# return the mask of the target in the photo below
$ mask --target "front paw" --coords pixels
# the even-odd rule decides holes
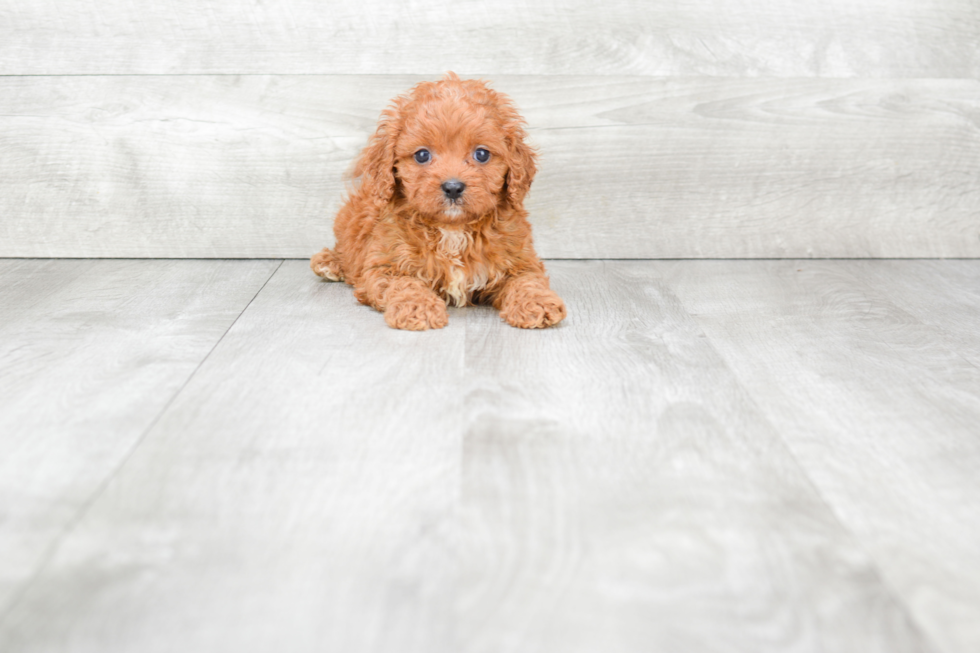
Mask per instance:
[[[513,326],[520,328],[545,328],[558,323],[566,317],[567,313],[563,300],[555,293],[549,289],[543,288],[526,288],[519,292],[512,293],[501,308],[501,317]]]
[[[419,293],[413,297],[401,299],[388,305],[385,310],[384,314],[387,324],[392,328],[416,331],[444,328],[448,323],[448,315],[446,305],[442,299],[431,293],[424,294]]]
[[[335,253],[327,248],[312,256],[310,265],[315,274],[324,279],[331,281],[344,281],[344,275],[338,259]]]

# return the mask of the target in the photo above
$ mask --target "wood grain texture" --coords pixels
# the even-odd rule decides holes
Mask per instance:
[[[66,530],[141,437],[275,269],[273,262],[55,261],[0,261],[0,536],[0,615],[4,614]]]
[[[571,314],[562,327],[537,333],[512,329],[488,308],[451,309],[448,328],[420,334],[390,331],[378,313],[354,303],[348,286],[318,282],[302,261],[287,261],[254,299],[0,625],[0,647],[4,652],[230,650],[454,652],[509,651],[815,651],[934,651],[881,580],[861,547],[827,508],[780,439],[649,262],[549,262],[553,285],[567,300]]]
[[[494,86],[512,95],[524,113],[543,158],[529,203],[537,246],[542,256],[563,258],[920,257],[980,257],[980,82],[971,80],[774,80],[663,79],[588,77],[499,77]],[[222,76],[0,78],[0,256],[195,257],[304,257],[332,243],[331,222],[344,191],[342,178],[388,100],[420,79],[408,76]]]
[[[690,0],[655,3],[613,0],[601,4],[580,0],[426,2],[415,0],[394,5],[381,0],[318,2],[311,0],[174,1],[150,4],[108,0],[96,6],[82,0],[19,2],[8,0],[0,4],[0,74],[248,73],[439,74],[449,67],[468,74],[640,74],[682,76],[973,77],[980,75],[980,9],[973,0],[847,0],[720,3]]]
[[[884,261],[871,265],[858,267],[857,272],[875,292],[918,320],[934,329],[956,354],[980,369],[980,338],[977,333],[980,322],[980,268],[975,261],[927,261]]]
[[[461,574],[462,629],[472,637],[468,651],[676,651],[879,650],[927,648],[878,579],[876,573],[824,505],[779,438],[666,285],[646,262],[550,262],[553,285],[569,305],[569,319],[555,332],[540,334],[501,329],[491,311],[473,311],[467,315],[467,371],[474,384],[468,400],[470,421],[463,444]]]
[[[302,260],[285,262],[147,437],[0,630],[0,650],[7,651],[205,651],[453,651],[451,525],[457,499],[462,422],[458,397],[463,378],[465,322],[453,311],[447,329],[419,334],[389,330],[380,314],[355,302],[347,285],[322,283]]]
[[[915,620],[944,652],[972,651],[980,649],[980,493],[975,474],[980,464],[980,332],[975,318],[980,307],[980,261],[924,262],[865,261],[843,262],[778,262],[694,262],[681,266],[657,263],[681,299],[793,452],[845,526],[864,542],[885,579],[910,607]]]

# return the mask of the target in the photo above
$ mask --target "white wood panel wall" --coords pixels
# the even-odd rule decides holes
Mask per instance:
[[[450,0],[169,0],[165,2],[134,2],[130,0],[4,0],[0,5],[0,74],[197,74],[201,73],[440,74],[450,68],[469,75],[532,74],[539,75],[574,74],[692,76],[977,77],[980,73],[980,4],[973,0],[604,0]]]
[[[342,177],[388,100],[422,78],[435,78],[448,69],[490,80],[520,105],[543,157],[529,201],[539,253],[547,257],[980,257],[980,4],[971,0],[714,3],[710,2],[517,3],[243,2],[89,3],[43,1],[0,5],[0,256],[155,257],[304,257],[332,242],[331,223],[344,191]]]

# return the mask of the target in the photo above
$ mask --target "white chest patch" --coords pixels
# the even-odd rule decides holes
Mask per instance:
[[[468,231],[460,230],[440,229],[441,236],[439,246],[441,252],[445,255],[451,258],[458,258],[465,250],[471,242],[472,236]]]
[[[451,270],[443,290],[450,305],[459,306],[465,305],[472,293],[486,286],[488,278],[487,272],[481,265],[479,269],[465,269],[461,260],[462,255],[472,242],[472,236],[468,231],[458,230],[440,229],[441,235],[439,246],[440,252],[451,260]]]

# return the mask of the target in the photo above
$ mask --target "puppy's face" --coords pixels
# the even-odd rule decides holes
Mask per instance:
[[[448,224],[458,224],[477,219],[494,210],[500,200],[508,172],[509,147],[503,130],[491,108],[471,101],[462,93],[430,96],[410,104],[403,115],[403,122],[395,148],[395,173],[405,198],[416,210],[434,220]]]
[[[434,220],[448,224],[461,224],[485,216],[502,203],[520,208],[536,173],[535,151],[527,145],[523,120],[507,97],[478,80],[463,80],[449,72],[442,81],[418,83],[407,95],[398,97],[383,113],[377,129],[355,165],[353,176],[358,179],[360,195],[380,208],[392,201],[396,193],[419,212]]]

